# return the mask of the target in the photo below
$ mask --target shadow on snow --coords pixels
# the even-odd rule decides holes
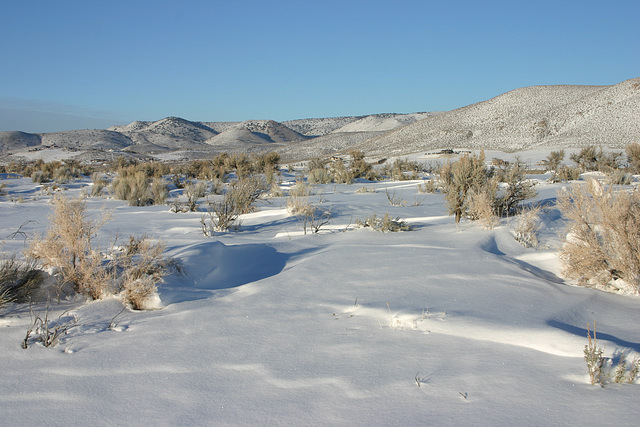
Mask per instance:
[[[245,244],[228,246],[218,241],[210,241],[179,249],[171,250],[173,256],[182,260],[183,274],[175,273],[165,279],[159,290],[163,304],[172,304],[187,301],[207,298],[213,295],[222,296],[229,294],[231,289],[276,275],[282,271],[290,258],[300,255],[296,253],[291,254],[281,253],[268,244]]]

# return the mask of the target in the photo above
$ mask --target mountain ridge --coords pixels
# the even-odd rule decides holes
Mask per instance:
[[[392,113],[292,120],[281,122],[270,120],[247,120],[239,122],[196,122],[177,117],[168,117],[155,121],[135,121],[127,125],[94,130],[78,130],[48,133],[0,132],[0,153],[12,152],[19,157],[20,152],[57,147],[75,150],[121,151],[134,155],[154,156],[169,152],[178,152],[181,158],[196,158],[223,151],[237,151],[254,152],[277,151],[290,160],[345,153],[357,148],[372,157],[402,155],[428,150],[449,148],[492,149],[515,151],[541,147],[568,148],[595,144],[619,149],[631,142],[640,142],[640,77],[606,86],[555,85],[523,87],[509,91],[487,100],[446,112]]]

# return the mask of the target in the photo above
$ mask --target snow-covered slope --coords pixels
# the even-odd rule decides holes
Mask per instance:
[[[98,149],[107,150],[120,150],[133,144],[132,140],[122,133],[108,130],[76,130],[70,131],[41,134],[41,144],[44,146],[54,146],[74,149],[79,150]]]
[[[611,86],[540,86],[517,89],[489,100],[427,118],[361,144],[358,148],[370,153],[399,154],[439,148],[464,147],[474,149],[524,150],[533,147],[577,147],[592,144],[621,148],[631,142],[640,140],[640,121],[637,116],[640,109],[640,77]]]
[[[127,136],[141,147],[131,147],[131,149],[143,152],[146,151],[163,151],[167,149],[173,150],[184,148],[191,148],[195,145],[203,142],[217,134],[217,132],[207,126],[197,122],[192,122],[181,118],[173,117],[169,117],[153,122],[143,122],[137,121],[125,126],[117,126],[110,128]]]
[[[434,115],[438,113],[412,113],[410,114],[377,114],[364,117],[332,131],[332,133],[363,132],[383,132],[397,129],[423,119]]]
[[[365,117],[367,116],[346,116],[342,117],[318,118],[300,119],[282,122],[283,124],[303,135],[311,137],[323,136],[332,132],[341,127]]]
[[[40,135],[27,133],[18,131],[8,131],[6,132],[0,132],[0,152],[5,152],[16,148],[21,149],[28,147],[36,146],[41,144],[41,139]]]

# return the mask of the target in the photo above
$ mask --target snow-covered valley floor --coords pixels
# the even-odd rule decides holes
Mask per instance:
[[[86,198],[90,213],[111,209],[114,219],[103,227],[97,241],[106,246],[118,236],[147,234],[165,241],[168,255],[181,261],[186,273],[167,276],[159,288],[162,309],[146,311],[123,310],[116,298],[86,303],[78,298],[51,305],[53,320],[66,310],[79,321],[55,348],[20,346],[32,319],[27,305],[11,305],[0,312],[0,425],[308,425],[635,425],[640,391],[638,384],[591,386],[583,357],[588,325],[597,320],[598,340],[608,357],[640,355],[640,299],[573,286],[562,278],[556,254],[564,225],[558,210],[550,204],[543,214],[539,249],[525,249],[511,235],[515,218],[505,219],[493,231],[464,220],[458,229],[447,212],[442,194],[421,195],[415,190],[420,181],[388,182],[317,186],[313,201],[332,211],[332,221],[318,234],[302,234],[302,225],[285,211],[286,198],[260,200],[257,212],[243,216],[241,230],[205,238],[199,225],[202,212],[171,213],[167,206],[129,207],[125,202],[103,198]],[[50,206],[30,179],[3,179],[8,193],[0,203],[0,235],[5,253],[20,252],[25,244],[20,234],[10,237],[21,225],[28,236],[46,229]],[[373,214],[399,216],[415,227],[412,231],[385,234],[354,226],[356,220]],[[537,200],[552,201],[562,184],[548,184],[540,175]],[[390,206],[385,188],[408,202],[404,207]],[[79,195],[81,183],[65,193]],[[32,310],[43,313],[46,304],[37,304]],[[364,186],[376,192],[356,192]],[[295,179],[287,174],[284,187]],[[24,203],[9,200],[22,195]]]

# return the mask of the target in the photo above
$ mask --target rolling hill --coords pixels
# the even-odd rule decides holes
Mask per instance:
[[[354,149],[363,150],[368,156],[392,156],[446,148],[456,148],[516,151],[537,148],[571,148],[595,145],[619,149],[632,142],[640,142],[640,78],[635,78],[610,86],[591,86],[561,85],[525,87],[510,91],[485,101],[442,113],[379,114],[356,116],[291,120],[280,123],[272,120],[249,120],[241,122],[195,122],[176,117],[169,117],[156,121],[136,121],[126,126],[114,126],[106,130],[82,130],[37,134],[21,132],[0,132],[0,151],[8,161],[7,154],[14,153],[13,159],[19,158],[21,151],[57,147],[81,151],[86,150],[125,151],[133,155],[157,155],[168,152],[175,152],[174,158],[188,159],[206,157],[218,152],[253,152],[278,151],[287,162],[347,152]]]

